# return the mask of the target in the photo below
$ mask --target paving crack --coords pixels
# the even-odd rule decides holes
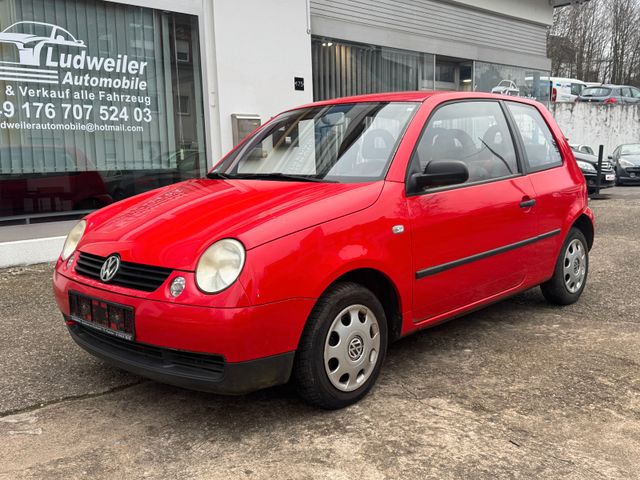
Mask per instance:
[[[137,381],[114,387],[108,389],[100,392],[90,393],[85,394],[73,395],[45,402],[8,410],[0,412],[0,420],[7,417],[14,415],[35,411],[49,406],[71,401],[81,400],[94,398],[118,392],[150,381],[143,379],[136,380]]]

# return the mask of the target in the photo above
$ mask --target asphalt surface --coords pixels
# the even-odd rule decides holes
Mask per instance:
[[[279,387],[236,399],[187,391],[147,381],[102,364],[76,346],[68,336],[51,294],[51,264],[0,270],[0,462],[0,479],[44,478],[53,479],[94,478],[329,479],[430,478],[437,479],[638,478],[640,470],[640,260],[640,186],[607,190],[608,200],[591,201],[599,223],[588,285],[579,303],[565,308],[547,306],[537,288],[471,315],[403,339],[392,346],[376,389],[359,404],[335,413],[316,410],[301,403],[289,387]]]

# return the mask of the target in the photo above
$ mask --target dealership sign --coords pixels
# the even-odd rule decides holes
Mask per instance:
[[[17,52],[18,60],[0,58],[0,81],[5,81],[4,95],[7,100],[0,104],[0,129],[78,129],[92,132],[97,130],[142,131],[144,126],[129,128],[124,124],[133,123],[143,124],[152,122],[151,99],[146,93],[149,84],[145,80],[149,62],[133,60],[126,53],[113,56],[92,56],[87,51],[87,45],[67,30],[57,25],[40,22],[24,21],[15,23],[0,33],[1,52]],[[92,122],[105,122],[113,128],[104,128],[98,123],[80,125],[68,124],[69,120]],[[53,103],[52,99],[79,101],[88,101],[93,103]],[[12,121],[19,111],[22,122]],[[70,52],[58,52],[59,47],[66,47]],[[111,103],[106,105],[95,104],[102,101]],[[39,84],[44,86],[35,87],[27,84]]]

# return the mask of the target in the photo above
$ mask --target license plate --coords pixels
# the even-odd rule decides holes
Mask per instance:
[[[615,174],[606,174],[605,179],[607,181],[614,181],[615,179]]]
[[[126,340],[134,340],[134,310],[132,307],[114,303],[90,297],[73,292],[69,292],[70,315],[72,320],[76,322]]]

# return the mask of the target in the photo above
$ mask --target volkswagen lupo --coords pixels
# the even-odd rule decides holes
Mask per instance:
[[[72,337],[82,348],[116,366],[159,381],[204,391],[239,394],[294,380],[303,399],[321,408],[340,408],[362,399],[376,383],[390,341],[539,285],[549,303],[564,305],[577,301],[585,287],[594,229],[584,178],[560,129],[542,104],[520,98],[476,93],[415,92],[360,96],[316,103],[279,114],[251,135],[216,165],[207,176],[141,194],[98,210],[79,222],[68,236],[54,273],[55,296]]]

